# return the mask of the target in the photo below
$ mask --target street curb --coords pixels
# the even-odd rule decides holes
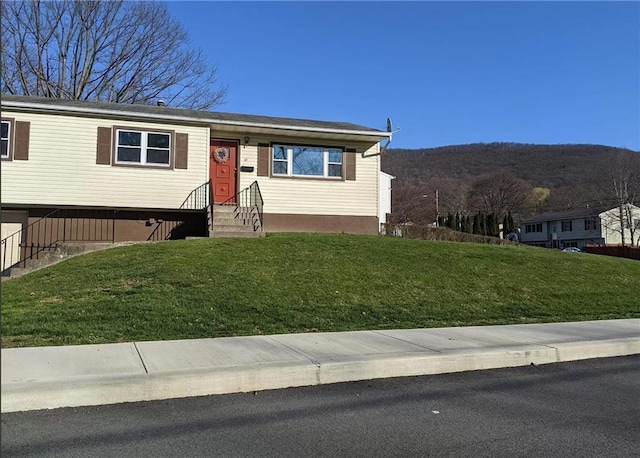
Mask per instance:
[[[1,389],[1,413],[70,407],[99,405],[247,392],[384,378],[429,375],[478,370],[546,364],[579,360],[640,354],[640,337],[550,344],[522,345],[518,347],[451,351],[438,353],[428,352],[407,353],[396,355],[363,355],[279,363],[264,363],[180,371],[108,376],[82,376],[58,379],[53,381],[31,381],[3,383]]]

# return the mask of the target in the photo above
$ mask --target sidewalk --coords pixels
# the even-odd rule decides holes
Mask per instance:
[[[6,412],[105,404],[243,392],[391,377],[411,376],[570,361],[582,359],[640,354],[640,319],[585,322],[449,328],[321,333],[92,345],[58,347],[13,348],[1,350],[1,411]]]

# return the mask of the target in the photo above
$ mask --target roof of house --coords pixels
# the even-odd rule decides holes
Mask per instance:
[[[597,216],[602,212],[608,210],[608,208],[598,207],[584,207],[582,208],[559,212],[548,212],[532,216],[532,217],[522,221],[522,224],[542,222],[553,221],[577,219]]]
[[[93,114],[100,114],[108,116],[130,116],[138,118],[178,121],[200,124],[208,124],[247,127],[281,129],[331,133],[361,135],[365,137],[376,137],[382,139],[391,137],[391,133],[351,123],[290,118],[243,114],[194,110],[161,106],[137,104],[128,104],[72,100],[12,95],[2,95],[1,100],[2,106],[8,108],[28,109],[49,112],[63,112]]]

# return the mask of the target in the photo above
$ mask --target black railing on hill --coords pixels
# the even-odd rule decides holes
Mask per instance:
[[[2,274],[6,275],[12,267],[25,267],[28,260],[39,259],[41,255],[55,251],[61,243],[70,242],[115,242],[115,218],[117,210],[94,209],[96,210],[59,208],[49,213],[0,241],[0,266]],[[209,218],[213,218],[213,182],[209,180],[190,192],[179,208],[186,210],[198,210],[207,211]],[[175,230],[181,226],[184,221],[165,221],[156,228],[149,237],[149,240],[160,240],[172,238]]]
[[[45,253],[55,251],[61,243],[70,242],[113,242],[115,238],[115,210],[88,210],[66,209],[61,208],[53,211],[0,241],[1,270],[4,275],[11,267],[25,267],[25,261],[38,258]]]

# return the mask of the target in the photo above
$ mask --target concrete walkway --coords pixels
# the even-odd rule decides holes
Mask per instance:
[[[410,376],[560,362],[592,358],[640,354],[640,319],[585,322],[450,328],[320,333],[72,346],[1,349],[1,411],[6,412],[105,404],[253,391],[391,377]]]

